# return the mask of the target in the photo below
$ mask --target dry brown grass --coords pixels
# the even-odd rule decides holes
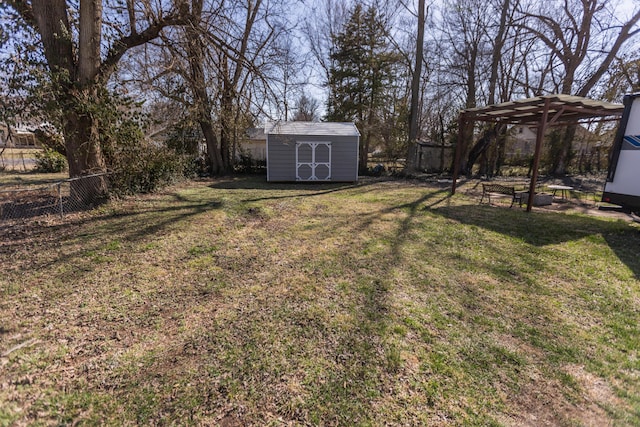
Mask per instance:
[[[163,193],[114,202],[92,213],[78,214],[63,224],[52,218],[3,228],[0,321],[0,424],[66,424],[343,425],[577,425],[634,424],[640,421],[638,373],[639,232],[631,223],[564,213],[533,212],[477,205],[477,199],[462,195],[450,199],[445,188],[410,182],[367,180],[358,185],[267,185],[258,177],[184,183]]]

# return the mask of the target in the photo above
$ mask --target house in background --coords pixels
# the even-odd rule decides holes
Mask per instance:
[[[535,149],[537,132],[535,127],[520,125],[516,125],[510,130],[506,145],[505,155],[506,159],[513,160],[522,160],[531,156],[533,156]]]
[[[316,181],[355,182],[358,178],[358,163],[359,141],[360,134],[354,123],[316,122],[301,122],[297,121],[269,123],[265,126],[267,162],[267,181],[271,182]]]
[[[604,142],[611,139],[605,135],[599,136],[590,131],[585,126],[578,126],[574,137],[573,144],[574,159],[578,168],[582,170],[583,164],[587,163],[597,169],[602,167],[607,156],[606,154],[611,144]],[[536,127],[517,125],[512,127],[508,133],[505,154],[506,159],[513,162],[523,161],[531,158],[534,154],[536,142]]]
[[[0,125],[0,147],[15,148],[39,148],[40,144],[35,133],[22,126],[9,128],[5,125]]]
[[[243,157],[248,159],[255,164],[259,162],[265,162],[267,158],[266,139],[266,135],[264,126],[259,128],[249,128],[247,129],[243,138],[241,138],[236,156],[239,160]]]

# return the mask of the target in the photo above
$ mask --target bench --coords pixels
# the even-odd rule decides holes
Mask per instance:
[[[507,196],[511,196],[511,208],[516,200],[521,206],[522,202],[521,193],[516,193],[515,187],[498,184],[490,183],[492,184],[482,184],[483,191],[480,203],[482,203],[485,196],[487,196],[489,205],[491,202],[491,195]]]

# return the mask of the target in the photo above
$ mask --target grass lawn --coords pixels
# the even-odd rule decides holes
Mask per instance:
[[[640,232],[637,224],[567,212],[548,212],[482,205],[463,191],[451,198],[445,188],[401,181],[365,181],[357,185],[267,185],[261,177],[190,182],[162,193],[114,202],[61,223],[56,219],[0,227],[0,425],[106,424],[110,425],[193,424],[230,426],[279,425],[640,425]]]
[[[7,170],[14,173],[19,172],[23,173],[32,171],[35,167],[35,154],[43,151],[39,148],[12,148],[0,147],[0,185],[4,177],[1,175],[6,175]]]
[[[12,171],[8,172],[0,172],[0,191],[16,189],[28,189],[39,186],[42,186],[56,182],[62,181],[69,178],[68,172],[54,173],[38,173],[30,171]]]
[[[30,158],[34,158],[36,153],[42,152],[42,148],[28,148],[0,147],[0,153],[4,158],[9,159],[13,158],[15,159]]]

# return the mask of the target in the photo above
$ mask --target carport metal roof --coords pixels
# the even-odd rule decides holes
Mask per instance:
[[[547,127],[552,126],[576,124],[582,122],[593,122],[619,120],[625,107],[621,104],[614,104],[602,101],[597,101],[582,97],[560,94],[555,94],[524,99],[464,110],[459,114],[459,125],[458,129],[462,129],[464,124],[470,121],[480,121],[509,124],[525,124],[537,126],[536,146],[534,155],[533,174],[530,185],[527,211],[531,210],[533,201],[541,148],[543,137]],[[462,137],[462,132],[458,132],[453,175],[453,181],[451,193],[455,194],[461,155],[466,145]]]
[[[622,104],[615,104],[569,95],[557,94],[524,99],[464,110],[461,114],[468,120],[515,124],[525,124],[540,123],[545,112],[545,107],[548,102],[548,109],[547,114],[552,118],[547,121],[547,125],[576,123],[587,120],[603,121],[608,120],[618,120],[624,108]]]

